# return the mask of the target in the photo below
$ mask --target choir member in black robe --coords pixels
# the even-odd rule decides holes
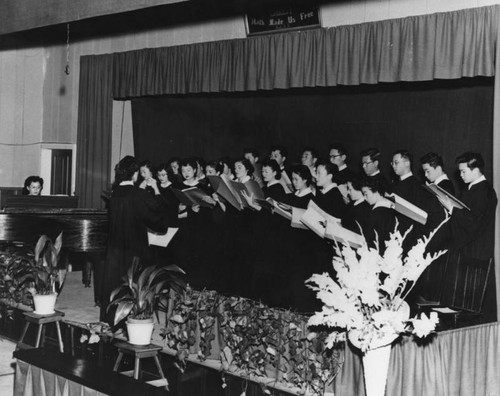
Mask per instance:
[[[319,161],[317,165],[317,173],[316,177],[317,181],[317,186],[319,190],[314,198],[314,201],[319,207],[332,216],[341,219],[345,212],[345,203],[341,193],[336,183],[333,181],[338,171],[337,165],[330,163],[332,162]]]
[[[363,194],[361,182],[356,179],[347,180],[347,190],[350,201],[347,206],[345,215],[342,219],[342,225],[346,228],[356,233],[365,235],[371,232],[370,227],[371,206],[366,201]]]
[[[376,179],[364,179],[362,185],[362,190],[366,201],[372,208],[369,219],[368,231],[365,235],[365,238],[369,247],[377,247],[382,256],[385,250],[385,243],[389,238],[391,233],[395,231],[396,218],[394,210],[392,208],[392,203],[383,196],[385,192],[383,182]]]
[[[283,203],[293,207],[301,208],[306,209],[308,205],[310,200],[314,198],[314,195],[311,188],[311,185],[313,181],[313,177],[309,167],[305,165],[297,165],[291,168],[292,176],[292,183],[294,187],[295,191],[293,194],[286,194],[285,198],[282,201]]]
[[[361,159],[361,163],[363,170],[365,174],[364,178],[371,180],[373,179],[379,181],[382,183],[386,192],[388,191],[390,184],[387,178],[381,173],[379,169],[379,165],[380,151],[376,148],[369,148],[364,150],[360,153]]]
[[[453,184],[444,171],[444,167],[442,157],[434,152],[423,155],[420,160],[424,174],[427,180],[427,184],[435,184],[452,195],[455,195],[455,190]],[[433,206],[428,212],[427,231],[430,232],[446,218],[446,212],[443,208],[437,197],[433,196],[430,202]],[[450,239],[449,226],[442,226],[429,243],[428,248],[429,251],[436,251],[450,248],[449,247]]]
[[[109,316],[105,314],[110,294],[121,282],[121,277],[125,275],[134,258],[138,256],[143,266],[151,264],[148,242],[147,228],[161,233],[166,231],[161,199],[157,184],[151,181],[151,186],[155,192],[155,197],[134,185],[138,175],[139,166],[134,157],[126,156],[115,166],[115,183],[110,200],[109,219],[109,231],[105,265],[99,269],[100,287],[101,320],[108,320]]]
[[[167,163],[161,163],[156,169],[156,173],[158,181],[158,188],[162,199],[165,223],[166,228],[179,228],[180,224],[180,221],[178,217],[179,207],[179,202],[172,189],[174,187],[171,181],[176,179],[171,169]],[[155,246],[151,246],[157,263],[162,266],[172,264],[179,264],[177,253],[179,249],[179,238],[177,233],[166,247]]]
[[[451,214],[450,227],[453,247],[460,250],[465,256],[481,259],[488,259],[493,256],[494,244],[495,213],[497,202],[496,192],[484,175],[484,161],[480,153],[467,152],[458,157],[456,161],[462,179],[467,187],[458,198],[468,206],[470,210],[454,208],[449,200],[445,199],[441,201]]]
[[[393,153],[391,164],[394,172],[398,179],[392,184],[391,192],[395,194],[428,213],[432,196],[431,194],[425,191],[420,182],[412,173],[412,155],[406,150],[398,150]],[[403,235],[410,227],[414,227],[404,242],[408,247],[412,247],[417,240],[425,234],[425,229],[423,225],[402,214],[397,215],[399,223],[399,230]]]
[[[348,154],[346,149],[341,143],[335,143],[329,146],[329,158],[331,163],[335,164],[338,168],[338,172],[336,176],[335,182],[338,186],[343,195],[344,200],[347,204],[350,200],[347,194],[347,182],[350,180],[356,179],[357,177],[354,172],[353,172],[348,168],[346,163]]]
[[[243,157],[250,161],[254,169],[253,177],[256,182],[261,186],[259,187],[263,187],[264,184],[262,178],[262,165],[260,162],[260,155],[259,151],[254,148],[245,148],[243,151]]]
[[[281,172],[279,180],[285,188],[285,192],[288,193],[293,191],[293,186],[291,180],[291,175],[290,171],[286,168],[287,153],[287,149],[283,146],[276,145],[271,147],[270,152],[269,158],[276,161],[279,166]]]
[[[303,150],[301,158],[301,164],[309,168],[310,172],[313,176],[313,180],[315,180],[316,174],[316,164],[318,160],[319,156],[318,151],[314,148],[310,146],[306,146]],[[289,169],[292,175],[293,177],[293,169]],[[292,186],[293,184],[293,179],[292,181]]]

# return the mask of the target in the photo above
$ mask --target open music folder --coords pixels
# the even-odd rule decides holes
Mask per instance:
[[[453,195],[448,192],[437,185],[433,183],[429,184],[426,184],[424,187],[438,198],[445,199],[446,196],[450,201],[453,206],[459,209],[465,209],[470,211],[470,208],[468,206]]]
[[[167,247],[170,242],[177,232],[179,228],[168,228],[167,232],[163,234],[158,233],[148,230],[148,239],[149,245],[153,245],[163,247]]]
[[[366,244],[366,242],[363,236],[354,232],[343,227],[337,222],[331,222],[327,222],[325,237],[336,241],[340,243],[345,243],[349,244],[352,248],[357,249],[361,247]]]
[[[207,197],[211,198],[210,196],[198,187],[194,186],[186,189],[180,190],[172,187],[172,190],[174,194],[181,203],[189,207],[193,205],[198,205],[209,208],[213,208],[213,205],[205,200]]]
[[[386,194],[385,197],[390,200],[393,204],[393,209],[399,213],[404,215],[419,223],[425,225],[427,220],[428,215],[425,211],[396,194],[392,193],[393,194]]]
[[[302,215],[300,221],[304,224],[319,236],[323,238],[326,236],[326,228],[328,222],[333,222],[340,223],[341,220],[335,217],[330,215],[320,208],[315,202],[311,200],[308,205],[308,207]]]

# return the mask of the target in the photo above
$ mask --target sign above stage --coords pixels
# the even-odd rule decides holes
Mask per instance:
[[[290,7],[253,13],[246,14],[246,27],[248,36],[273,33],[279,33],[284,31],[309,29],[321,27],[319,8],[316,4],[297,8]]]

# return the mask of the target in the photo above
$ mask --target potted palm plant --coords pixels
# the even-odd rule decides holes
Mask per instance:
[[[114,324],[116,325],[126,318],[127,331],[129,339],[129,343],[136,345],[147,345],[150,343],[154,325],[153,320],[154,313],[163,308],[162,304],[162,300],[166,299],[170,290],[181,293],[186,287],[183,280],[177,275],[185,273],[182,269],[175,265],[171,265],[163,267],[155,266],[147,266],[142,269],[139,258],[134,258],[132,263],[123,279],[123,283],[111,293],[108,310],[112,307],[116,307],[116,311],[114,317]]]
[[[32,294],[34,308],[34,312],[41,315],[46,315],[54,313],[54,308],[57,296],[56,287],[56,283],[59,273],[58,265],[59,255],[62,245],[62,231],[54,242],[46,235],[42,235],[38,240],[34,250],[34,255],[25,260],[19,261],[15,261],[10,271],[17,280],[18,287],[23,288]]]

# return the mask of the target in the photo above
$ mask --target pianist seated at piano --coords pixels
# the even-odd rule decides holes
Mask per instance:
[[[43,178],[42,178],[38,176],[30,176],[25,180],[24,184],[23,195],[36,196],[42,195],[41,194],[41,192],[43,188],[43,182],[44,184]]]

